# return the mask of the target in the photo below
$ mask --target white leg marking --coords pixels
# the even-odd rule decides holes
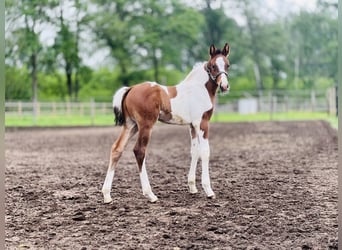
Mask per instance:
[[[190,193],[197,193],[198,191],[196,187],[196,169],[199,156],[199,150],[198,139],[197,137],[193,139],[191,139],[191,162],[190,169],[188,175],[188,185]]]
[[[204,139],[203,136],[203,130],[199,135],[200,155],[202,162],[202,173],[201,178],[202,186],[207,196],[208,197],[213,198],[216,196],[215,195],[211,187],[210,179],[209,174],[209,165],[210,149],[208,139]]]
[[[145,159],[144,159],[142,167],[140,174],[140,177],[143,194],[145,196],[152,202],[154,202],[158,200],[157,196],[154,195],[151,188],[148,177],[145,164]]]
[[[106,176],[105,181],[102,188],[102,192],[104,197],[104,203],[109,203],[113,200],[112,199],[110,195],[111,188],[112,186],[112,182],[114,177],[114,173],[115,173],[114,169],[112,165],[112,164],[111,160],[110,162]]]
[[[102,188],[102,192],[104,197],[104,202],[109,204],[112,200],[110,193],[112,186],[112,182],[114,177],[115,167],[130,137],[132,137],[136,132],[135,128],[135,124],[131,123],[130,122],[129,127],[123,127],[120,136],[112,146],[111,152],[110,155],[109,164],[105,180]]]

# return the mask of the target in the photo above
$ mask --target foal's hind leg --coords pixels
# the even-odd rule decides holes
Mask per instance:
[[[134,152],[139,169],[139,172],[141,183],[143,194],[145,196],[152,202],[154,202],[158,200],[157,195],[156,197],[152,191],[149,181],[146,169],[145,160],[145,155],[147,146],[152,132],[151,127],[140,127],[139,129],[138,138],[137,142],[134,148]]]
[[[110,193],[114,176],[115,168],[130,137],[131,138],[137,131],[137,125],[135,124],[126,124],[123,128],[119,137],[112,146],[110,157],[110,162],[108,168],[106,177],[102,188],[102,192],[104,197],[104,202],[109,204],[112,200]]]

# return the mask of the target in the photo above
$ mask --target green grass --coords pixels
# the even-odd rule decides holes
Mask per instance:
[[[20,127],[39,126],[43,127],[56,126],[85,126],[114,125],[114,118],[112,114],[107,115],[96,115],[92,121],[91,116],[67,115],[63,116],[53,115],[40,115],[35,122],[33,117],[29,116],[17,117],[19,116],[5,116],[5,127]],[[329,115],[325,113],[313,112],[290,112],[286,113],[275,113],[271,117],[269,113],[263,113],[244,115],[233,113],[222,113],[214,114],[211,122],[243,122],[266,121],[274,120],[279,121],[287,121],[294,120],[292,121],[307,120],[327,120],[334,128],[338,128],[338,121],[337,117]]]
[[[325,120],[329,122],[331,126],[337,129],[338,127],[338,117],[329,115],[327,113],[317,112],[285,112],[283,113],[275,113],[271,115],[268,113],[262,113],[243,115],[235,113],[228,114],[224,113],[214,114],[212,121],[223,122],[245,122],[266,121],[274,120],[277,121],[290,121],[313,120]]]
[[[32,116],[25,116],[21,117],[15,116],[5,116],[5,127],[24,127],[37,126],[41,127],[62,126],[89,126],[110,125],[114,125],[114,119],[113,115],[103,115],[95,116],[93,120],[90,116],[70,115],[60,116],[62,115],[46,115],[42,116],[39,116],[35,122]]]

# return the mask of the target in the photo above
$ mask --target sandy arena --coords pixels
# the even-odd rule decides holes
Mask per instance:
[[[190,138],[187,126],[158,125],[154,128],[146,162],[152,189],[160,200],[152,205],[142,194],[137,166],[132,151],[136,136],[129,144],[119,163],[113,183],[111,204],[104,204],[101,190],[108,166],[110,148],[120,131],[119,127],[32,129],[7,130],[5,136],[6,158],[6,215],[5,219],[6,233],[6,249],[174,249],[337,249],[338,213],[337,161],[338,155],[337,132],[324,121],[306,122],[275,122],[210,124],[210,144],[211,148],[210,167],[211,183],[217,199],[207,199],[200,185],[200,164],[197,173],[198,194],[190,194],[187,189],[187,175],[190,164]]]

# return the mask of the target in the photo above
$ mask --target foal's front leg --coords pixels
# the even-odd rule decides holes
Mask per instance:
[[[215,195],[211,187],[210,179],[209,174],[209,164],[210,150],[208,138],[208,122],[202,120],[201,125],[191,125],[191,143],[192,141],[191,149],[191,153],[192,157],[190,169],[188,177],[188,182],[189,188],[191,193],[196,193],[197,189],[195,185],[195,179],[196,167],[198,158],[201,158],[202,164],[202,173],[201,178],[202,186],[207,196],[214,199]]]
[[[188,175],[188,182],[189,192],[193,194],[197,193],[198,191],[196,185],[196,172],[197,164],[199,157],[199,142],[198,138],[197,133],[193,125],[190,125],[191,146],[191,162],[190,169]]]
[[[202,173],[201,178],[202,186],[207,196],[207,197],[212,198],[216,197],[211,187],[211,185],[209,173],[209,164],[210,150],[208,138],[203,137],[204,132],[203,132],[199,134],[199,138],[200,144],[199,142],[200,148],[200,155],[202,163]]]

